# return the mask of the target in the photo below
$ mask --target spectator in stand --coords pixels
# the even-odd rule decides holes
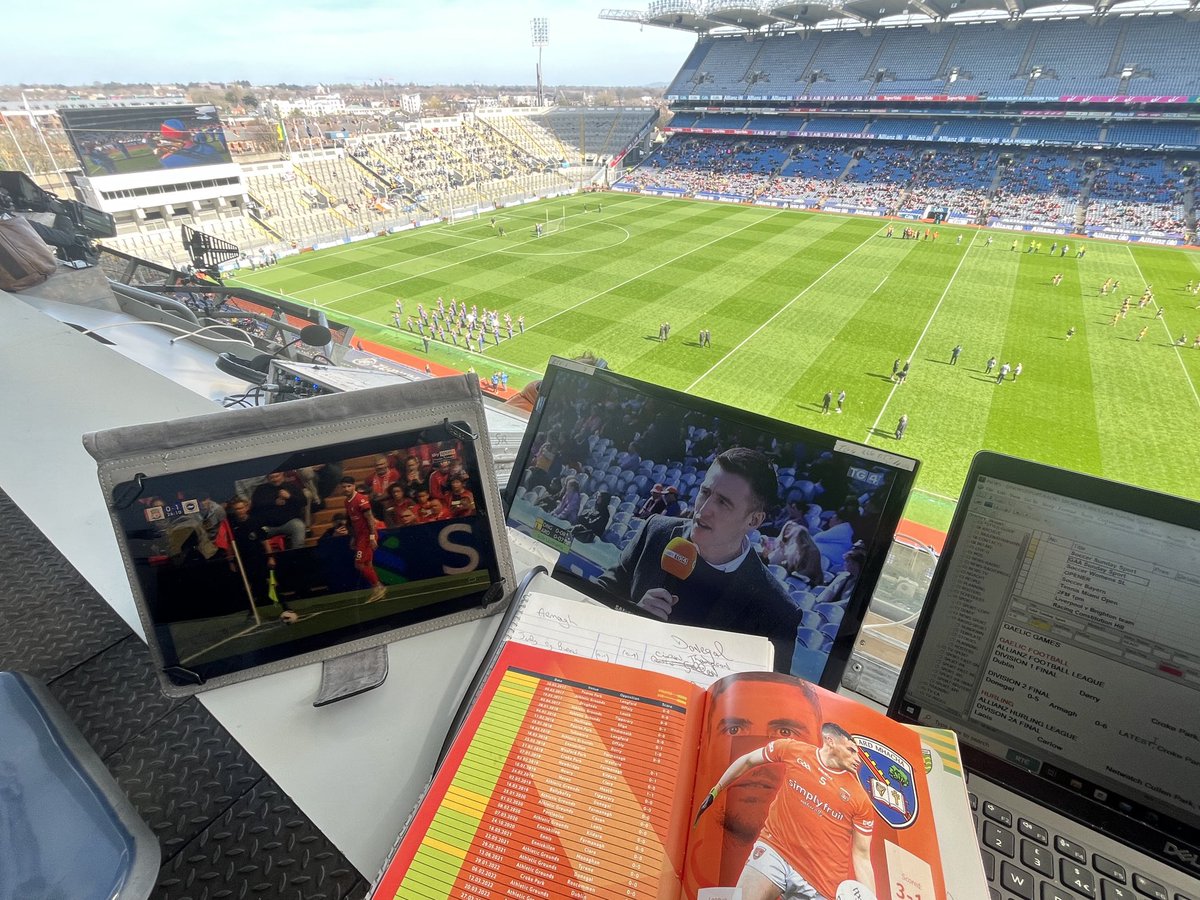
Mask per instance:
[[[267,475],[265,481],[254,489],[250,499],[251,513],[265,536],[283,535],[290,550],[304,546],[306,539],[305,513],[306,505],[302,489],[298,483],[289,482],[283,471],[276,471]]]
[[[576,524],[580,511],[582,498],[578,479],[574,477],[568,477],[564,483],[559,501],[550,514],[555,518],[566,521],[572,525]]]
[[[657,482],[652,488],[650,494],[637,511],[635,516],[640,519],[649,519],[651,515],[663,514],[667,506],[665,485]]]
[[[597,496],[593,505],[581,511],[578,522],[572,532],[573,539],[586,543],[590,543],[602,537],[609,526],[613,513],[610,507],[614,494],[608,491],[601,491]]]
[[[450,489],[445,501],[452,518],[461,518],[474,515],[476,511],[475,499],[473,493],[466,486],[466,480],[462,474],[454,474],[450,479]]]
[[[821,564],[821,552],[806,527],[798,521],[788,521],[783,527],[777,541],[772,544],[767,555],[768,563],[782,566],[788,573],[805,579],[809,585],[816,587],[823,584],[825,575]]]
[[[388,527],[401,527],[413,524],[417,521],[417,508],[415,503],[406,493],[403,485],[396,483],[389,487],[388,501],[385,513],[385,521]]]
[[[428,487],[428,481],[423,472],[420,460],[415,456],[410,455],[403,460],[403,471],[400,482],[410,499],[415,499],[417,492]]]
[[[383,507],[387,500],[389,487],[400,480],[400,472],[392,466],[387,457],[381,456],[375,459],[372,476],[368,479],[369,496],[377,511],[377,518],[382,518]]]

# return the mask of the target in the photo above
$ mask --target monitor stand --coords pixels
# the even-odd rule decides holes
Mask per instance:
[[[318,694],[313,702],[313,707],[319,707],[366,692],[381,685],[388,675],[388,647],[384,645],[366,649],[324,661]]]

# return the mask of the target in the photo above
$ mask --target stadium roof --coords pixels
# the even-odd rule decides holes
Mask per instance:
[[[646,10],[606,9],[601,11],[600,18],[693,32],[698,34],[741,33],[748,36],[788,31],[806,27],[823,26],[859,27],[878,24],[919,24],[949,20],[1019,18],[1030,12],[1041,17],[1048,13],[1064,17],[1077,17],[1121,13],[1197,11],[1200,0],[1095,0],[1083,4],[1066,0],[787,0],[783,2],[740,0],[652,0]]]

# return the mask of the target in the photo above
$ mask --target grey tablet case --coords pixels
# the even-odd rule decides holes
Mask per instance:
[[[478,381],[468,375],[356,391],[172,421],[119,428],[83,435],[84,447],[97,460],[99,478],[137,606],[165,694],[181,696],[342,655],[499,612],[506,606],[516,584]],[[445,488],[442,518],[381,531],[372,562],[390,558],[400,570],[431,565],[428,558],[452,549],[474,566],[440,566],[435,577],[396,575],[385,602],[365,601],[359,588],[319,595],[313,611],[294,616],[295,630],[279,610],[275,559],[264,549],[272,567],[252,586],[237,546],[253,546],[233,538],[239,523],[226,511],[228,528],[219,524],[202,534],[196,502],[231,510],[235,504],[203,500],[188,488],[219,472],[231,489],[240,475],[316,461],[318,472],[353,449],[364,460],[394,447],[396,436],[409,439],[421,434],[426,461],[458,473],[454,477],[470,486],[472,513],[450,512],[455,494]],[[213,628],[211,614],[187,619],[188,602],[221,607],[221,650],[210,632],[197,655],[180,648],[195,637],[197,617]],[[230,587],[208,600],[188,593],[227,562]],[[362,572],[339,561],[354,557],[354,527],[332,557],[344,571]],[[410,505],[398,493],[396,503],[426,511],[431,501],[418,492]],[[160,569],[148,578],[149,541]],[[425,589],[414,599],[404,593],[415,582]],[[311,529],[306,543],[320,545]],[[184,523],[168,530],[162,522]],[[244,584],[246,597],[236,597]]]

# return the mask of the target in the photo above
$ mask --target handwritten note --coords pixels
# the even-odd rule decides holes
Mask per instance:
[[[541,648],[597,660],[608,661],[683,678],[705,688],[721,677],[737,672],[771,670],[774,650],[768,640],[762,637],[670,624],[610,609],[531,591],[510,628],[507,639]]]

